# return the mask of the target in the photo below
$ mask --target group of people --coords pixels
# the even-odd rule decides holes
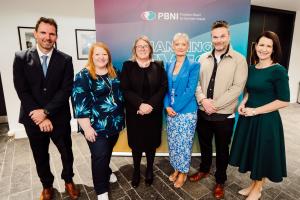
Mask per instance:
[[[217,21],[212,24],[211,31],[213,50],[202,55],[197,63],[187,57],[189,46],[189,36],[184,33],[176,33],[171,41],[176,60],[165,64],[161,61],[153,60],[153,48],[148,37],[144,36],[138,37],[133,44],[131,58],[123,63],[121,73],[112,65],[111,53],[107,45],[101,42],[96,42],[90,47],[87,65],[73,78],[73,64],[70,56],[54,48],[57,37],[57,24],[53,19],[41,17],[36,24],[34,35],[38,44],[30,49],[16,53],[13,67],[14,85],[21,102],[20,121],[25,127],[36,165],[37,172],[43,187],[40,199],[52,199],[54,178],[50,170],[48,148],[51,139],[60,152],[63,166],[61,177],[65,182],[65,188],[71,199],[77,199],[80,195],[80,191],[73,182],[73,161],[70,119],[69,97],[71,97],[75,117],[90,149],[93,183],[98,199],[108,199],[109,182],[116,182],[117,178],[109,166],[113,148],[117,141],[121,130],[126,126],[129,146],[132,150],[133,170],[131,184],[135,189],[140,183],[140,166],[142,154],[146,154],[147,166],[145,174],[145,184],[149,186],[153,183],[153,167],[156,151],[161,143],[163,114],[165,110],[170,163],[174,171],[169,176],[169,180],[173,182],[176,189],[182,187],[187,179],[193,182],[201,180],[209,175],[212,162],[213,149],[212,144],[214,138],[216,150],[216,163],[214,196],[218,199],[224,198],[224,184],[227,179],[226,171],[228,164],[239,167],[241,174],[250,171],[251,185],[238,193],[245,196],[249,200],[256,200],[260,198],[263,186],[266,178],[274,182],[279,182],[287,176],[284,145],[283,129],[278,109],[288,106],[289,98],[288,76],[285,68],[279,64],[281,49],[278,37],[274,32],[268,31],[261,34],[256,41],[254,55],[255,64],[248,67],[245,58],[231,47],[229,26],[226,21]],[[198,172],[188,177],[191,161],[192,148],[195,130],[197,130],[201,153],[201,164]],[[239,114],[237,125],[234,131],[236,108]],[[229,149],[233,132],[234,136],[231,149]],[[239,97],[243,92],[243,100],[239,103]]]

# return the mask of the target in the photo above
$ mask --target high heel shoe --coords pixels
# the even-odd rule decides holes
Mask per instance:
[[[181,188],[184,184],[187,178],[187,174],[181,173],[179,173],[178,177],[174,184],[174,187],[177,188]],[[183,176],[185,177],[182,177]]]
[[[175,182],[178,176],[179,172],[176,170],[169,176],[169,180],[172,182]]]
[[[242,189],[238,191],[239,194],[245,196],[249,196],[249,195],[255,184],[254,185],[254,181],[249,187]]]
[[[145,178],[145,184],[148,186],[152,185],[153,181],[153,176],[154,178],[153,171],[152,169],[148,170],[147,168]]]
[[[261,198],[262,194],[261,191],[262,193],[262,189],[263,188],[259,189],[259,192],[255,192],[251,191],[249,195],[246,199],[247,200],[259,200]]]
[[[257,200],[261,199],[261,192],[258,193],[254,195],[250,195],[245,199],[248,200]]]
[[[244,196],[248,196],[250,193],[252,188],[245,188],[243,189],[238,191],[239,194]]]
[[[132,178],[131,184],[133,188],[137,188],[139,186],[140,180],[140,172],[138,171],[134,171]]]

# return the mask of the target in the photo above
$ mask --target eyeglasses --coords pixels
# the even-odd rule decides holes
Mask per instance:
[[[136,45],[136,48],[139,49],[148,49],[149,47],[149,45]]]

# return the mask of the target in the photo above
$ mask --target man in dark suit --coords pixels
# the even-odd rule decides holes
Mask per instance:
[[[24,125],[30,143],[38,174],[43,186],[43,190],[40,199],[52,199],[53,195],[53,185],[54,177],[51,172],[49,162],[49,144],[51,139],[58,149],[60,153],[63,167],[61,178],[65,180],[65,187],[71,198],[76,200],[81,193],[75,186],[72,180],[73,174],[73,159],[70,122],[71,117],[69,103],[69,98],[73,83],[73,70],[72,57],[53,48],[57,39],[57,25],[54,19],[41,17],[36,24],[34,35],[37,43],[36,47],[22,51],[16,53],[13,66],[13,75],[15,88],[21,102],[19,121]]]

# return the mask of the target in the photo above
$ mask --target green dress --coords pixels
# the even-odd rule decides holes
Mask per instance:
[[[278,182],[282,181],[282,177],[287,177],[283,127],[279,111],[274,111],[269,113],[248,117],[240,116],[237,125],[231,149],[229,162],[231,165],[239,167],[239,171],[242,173],[249,171],[251,172],[250,178],[253,180],[260,180],[265,177],[274,182]],[[256,69],[254,65],[249,67],[248,79],[246,85],[246,89],[248,93],[248,100],[246,103],[246,107],[255,108],[269,103],[275,100],[279,100],[288,102],[290,97],[287,72],[285,68],[277,63],[269,67],[261,69]]]

